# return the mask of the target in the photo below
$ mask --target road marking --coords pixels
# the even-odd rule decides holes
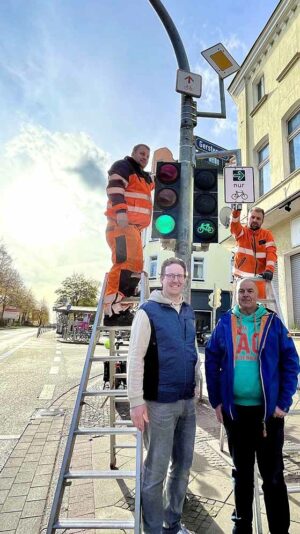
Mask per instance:
[[[61,350],[56,350],[56,354],[59,355],[63,354],[62,353]]]
[[[54,394],[55,386],[54,384],[45,384],[40,394],[39,399],[50,400],[52,399]]]
[[[30,338],[24,342],[20,344],[16,347],[7,352],[3,353],[0,357],[0,361],[4,360],[5,359],[15,352],[21,348],[30,341]]]
[[[9,440],[16,440],[20,439],[21,435],[0,435],[0,441]]]
[[[49,374],[51,375],[58,374],[59,370],[59,367],[55,366],[54,366],[50,368]]]
[[[62,359],[58,356],[59,357],[54,357],[54,362],[60,362],[61,360]]]

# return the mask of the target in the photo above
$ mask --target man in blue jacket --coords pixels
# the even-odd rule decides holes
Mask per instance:
[[[292,403],[292,398],[296,390],[299,370],[299,357],[289,333],[277,315],[257,303],[257,289],[254,281],[242,278],[237,284],[238,298],[238,305],[221,317],[206,347],[206,376],[209,399],[219,422],[224,423],[228,439],[229,450],[233,461],[233,471],[235,508],[232,518],[234,524],[233,533],[252,534],[252,513],[255,452],[263,484],[263,489],[270,534],[288,534],[290,522],[288,496],[283,474],[283,462],[282,451],[284,439],[284,419]]]
[[[196,337],[194,312],[190,305],[184,302],[182,295],[187,274],[185,263],[179,258],[170,258],[163,262],[161,270],[162,291],[153,291],[148,301],[141,306],[133,320],[129,349],[128,390],[133,424],[144,433],[144,439],[147,451],[144,466],[142,489],[143,534],[188,534],[188,530],[181,524],[182,510],[187,488],[190,468],[192,463],[196,423],[194,398],[195,382],[195,369],[198,358],[195,342]]]

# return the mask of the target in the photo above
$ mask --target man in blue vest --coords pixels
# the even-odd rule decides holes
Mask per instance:
[[[163,262],[161,270],[162,291],[154,290],[148,301],[141,306],[134,319],[132,327],[129,350],[128,389],[133,424],[144,433],[144,439],[147,451],[144,466],[142,489],[143,534],[188,534],[188,530],[181,524],[182,509],[186,493],[193,454],[196,423],[194,398],[195,382],[195,369],[198,359],[195,343],[196,332],[194,312],[190,305],[183,301],[183,292],[186,276],[186,265],[180,258],[170,258]]]

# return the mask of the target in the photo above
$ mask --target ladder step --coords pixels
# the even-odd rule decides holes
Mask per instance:
[[[127,357],[121,356],[123,357],[115,356],[108,356],[104,357],[92,357],[91,356],[90,361],[95,362],[104,362],[108,361],[109,362],[113,362],[126,361]]]
[[[128,403],[130,402],[128,398],[129,397],[118,397],[120,396],[114,398],[114,400],[115,403]],[[125,390],[124,390],[125,392],[127,391]]]
[[[136,478],[136,474],[135,471],[119,470],[102,471],[98,470],[83,470],[79,471],[73,470],[65,474],[63,478],[68,479],[119,479],[132,478]]]
[[[135,449],[136,447],[136,445],[130,444],[124,444],[120,445],[115,445],[114,444],[113,449]]]
[[[55,529],[103,529],[111,530],[114,529],[134,529],[134,521],[122,521],[112,520],[88,519],[84,518],[82,519],[78,518],[70,519],[62,519],[55,523],[53,527]]]
[[[130,331],[131,329],[131,325],[129,326],[105,326],[103,325],[97,328],[99,328],[99,331]]]
[[[116,425],[124,425],[128,426],[129,425],[133,426],[133,424],[131,420],[127,420],[123,419],[125,420],[120,419],[122,420],[117,420],[113,423]]]
[[[80,427],[73,433],[76,435],[85,435],[96,434],[119,435],[130,435],[138,433],[136,428],[132,426],[131,428],[126,428],[128,427],[123,428],[107,427],[93,427],[95,428]],[[125,421],[122,423],[125,424]],[[130,423],[132,423],[131,420]]]
[[[287,489],[288,493],[300,493],[300,484],[295,485],[287,484]]]
[[[117,378],[127,378],[127,373],[115,373],[114,377]]]
[[[115,397],[116,395],[124,397],[127,395],[127,390],[122,390],[116,389],[118,390],[110,389],[105,389],[103,390],[95,390],[97,391],[91,390],[87,390],[83,392],[84,397],[85,396],[100,396]]]

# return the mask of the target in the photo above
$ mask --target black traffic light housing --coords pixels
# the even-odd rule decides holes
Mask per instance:
[[[151,238],[170,239],[178,239],[178,224],[179,208],[180,192],[181,170],[181,164],[177,162],[158,162],[156,170],[155,188],[153,213]]]
[[[218,168],[205,168],[201,167],[194,169],[194,184],[193,207],[193,243],[218,243]]]

